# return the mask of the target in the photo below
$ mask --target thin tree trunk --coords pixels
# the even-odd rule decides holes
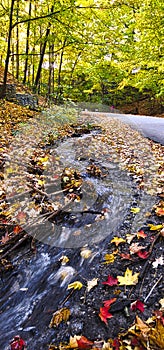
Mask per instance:
[[[26,45],[26,58],[25,62],[24,75],[23,84],[27,83],[26,82],[28,70],[28,59],[29,47],[29,43],[30,27],[30,22],[28,22],[27,29]],[[31,6],[32,8],[31,0],[30,0],[29,5],[29,19],[31,16]]]
[[[45,52],[47,43],[48,37],[50,33],[51,22],[49,22],[48,25],[46,32],[45,39],[44,43],[42,47],[40,59],[37,72],[34,85],[34,92],[38,91],[37,90],[37,89],[39,82],[40,79],[42,66]],[[54,6],[52,6],[51,9],[51,13],[53,12],[54,8]]]
[[[12,24],[13,12],[15,0],[11,0],[10,18],[9,23],[8,41],[7,48],[7,53],[5,63],[4,75],[3,84],[3,88],[2,90],[1,97],[4,97],[6,93],[6,89],[7,77],[9,64],[10,54],[11,41],[12,29]]]
[[[67,37],[65,37],[63,45],[62,50],[60,57],[60,60],[58,74],[58,83],[57,92],[56,99],[56,103],[58,103],[62,102],[62,99],[63,89],[61,85],[61,77],[62,65],[63,61],[64,51],[66,45],[67,39]]]
[[[16,31],[16,78],[19,79],[19,26],[17,26]],[[17,0],[17,6],[16,13],[17,21],[19,20],[18,15],[19,17],[19,0]]]

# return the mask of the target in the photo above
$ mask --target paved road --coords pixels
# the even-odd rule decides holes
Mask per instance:
[[[107,116],[117,118],[126,123],[131,125],[134,128],[141,132],[144,136],[149,138],[164,145],[164,118],[152,117],[147,116],[131,115],[123,114],[111,113],[107,113]]]

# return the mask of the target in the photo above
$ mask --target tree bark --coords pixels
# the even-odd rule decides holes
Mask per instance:
[[[34,92],[38,91],[37,90],[37,89],[39,82],[40,79],[42,66],[45,52],[47,43],[48,37],[50,33],[51,22],[49,22],[48,25],[46,32],[45,39],[44,43],[42,47],[40,59],[37,72],[34,85]],[[51,8],[51,13],[53,13],[54,7],[53,5]]]
[[[7,78],[8,70],[10,55],[11,40],[12,30],[12,24],[13,12],[15,0],[11,0],[10,18],[9,23],[9,31],[8,36],[7,53],[5,63],[4,77],[3,82],[3,87],[0,98],[1,97],[3,98],[6,94],[6,88]]]
[[[27,83],[26,82],[28,69],[28,59],[29,47],[29,43],[30,27],[30,20],[27,25],[27,30],[26,45],[26,55],[25,64],[24,73],[23,84]],[[31,6],[32,8],[31,0],[29,2],[29,19],[31,16]]]

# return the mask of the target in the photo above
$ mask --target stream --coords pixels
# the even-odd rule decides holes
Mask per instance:
[[[47,221],[39,222],[34,235],[30,228],[26,231],[37,240],[35,253],[31,252],[29,242],[11,256],[14,269],[2,275],[0,282],[1,287],[0,294],[0,314],[1,324],[0,349],[6,350],[10,340],[16,334],[20,334],[27,342],[29,350],[35,350],[48,349],[48,345],[58,338],[56,330],[48,328],[53,312],[63,306],[70,307],[72,315],[75,315],[75,321],[68,324],[68,330],[63,330],[63,336],[66,340],[71,335],[83,333],[83,324],[76,319],[77,312],[82,312],[77,304],[65,299],[69,293],[67,289],[68,284],[80,278],[92,279],[107,250],[107,244],[114,235],[124,227],[129,227],[129,212],[131,207],[137,205],[138,196],[136,187],[128,173],[120,169],[119,163],[110,156],[112,150],[110,146],[98,144],[101,130],[94,130],[85,135],[77,135],[64,140],[56,147],[51,147],[51,160],[60,155],[60,161],[57,168],[57,173],[62,173],[64,168],[75,168],[82,176],[81,200],[73,202],[66,211],[53,222]],[[133,221],[134,229],[140,228],[142,224],[143,211],[146,211],[152,198],[146,195],[142,202],[148,205],[144,205],[137,222]],[[101,176],[91,176],[86,169],[93,164],[97,165],[101,171]],[[49,179],[56,169],[52,160],[48,169],[44,174],[47,179],[45,187],[49,185]],[[62,192],[57,200],[64,203],[64,196]],[[69,260],[66,264],[62,263],[63,256],[67,256]],[[83,256],[83,252],[88,249],[89,253],[87,259]],[[57,183],[55,190],[61,190],[61,184]],[[56,196],[50,199],[56,202]],[[59,335],[62,331],[61,324]]]

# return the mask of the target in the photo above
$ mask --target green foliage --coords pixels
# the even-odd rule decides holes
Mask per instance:
[[[164,51],[164,36],[163,15],[164,9],[163,0],[96,0],[58,0],[54,2],[53,14],[51,14],[53,0],[33,1],[31,19],[28,14],[29,1],[25,3],[18,0],[15,4],[13,16],[13,25],[10,61],[10,71],[15,72],[16,68],[16,55],[17,27],[19,32],[19,79],[23,80],[24,70],[27,25],[30,20],[30,31],[28,65],[28,79],[27,84],[32,87],[37,71],[41,50],[45,41],[47,42],[38,91],[43,94],[52,96],[56,102],[61,102],[65,99],[71,99],[75,101],[88,101],[119,105],[124,98],[127,102],[137,98],[142,93],[148,93],[152,97],[164,97],[164,81],[163,77],[164,67],[163,55]],[[6,40],[9,23],[9,13],[10,7],[7,0],[0,2],[0,17],[2,18],[0,36],[0,54],[4,65],[7,47]],[[51,24],[51,29],[47,39],[45,35],[47,29]]]

